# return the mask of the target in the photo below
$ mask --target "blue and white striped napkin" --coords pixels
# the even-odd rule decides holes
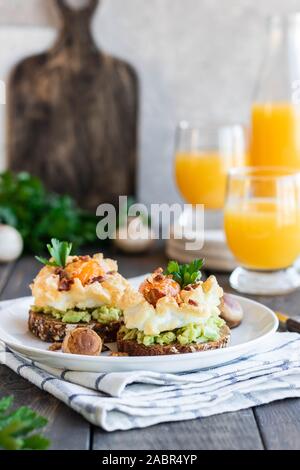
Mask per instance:
[[[170,374],[142,371],[104,374],[66,371],[49,368],[16,355],[0,343],[0,363],[5,364],[18,374],[42,389],[50,393],[84,416],[87,420],[107,431],[123,430],[145,427],[163,422],[186,420],[239,410],[290,397],[300,397],[300,335],[293,333],[276,333],[266,345],[252,354],[245,355],[232,363],[203,371],[195,371],[191,373]]]

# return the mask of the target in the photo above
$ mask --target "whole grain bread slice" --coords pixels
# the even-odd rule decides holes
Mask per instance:
[[[215,341],[211,341],[204,343],[193,343],[182,345],[178,342],[167,345],[160,345],[158,344],[147,346],[140,344],[135,340],[123,340],[124,333],[119,332],[117,336],[118,352],[126,353],[130,356],[151,356],[175,354],[186,353],[190,353],[204,351],[226,347],[230,340],[230,329],[225,324],[220,331],[220,338]]]
[[[35,312],[30,309],[28,323],[29,331],[43,341],[48,342],[58,342],[62,341],[68,332],[73,329],[80,326],[90,327],[102,338],[103,342],[116,342],[117,333],[123,321],[114,321],[107,324],[100,323],[92,320],[90,323],[81,323],[73,324],[65,323],[59,320],[56,320],[53,316]]]

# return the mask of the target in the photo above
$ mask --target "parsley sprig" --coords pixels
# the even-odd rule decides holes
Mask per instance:
[[[22,407],[14,411],[10,411],[13,401],[13,397],[6,397],[0,400],[0,449],[13,450],[42,450],[47,449],[50,443],[45,437],[37,433],[34,433],[35,430],[42,428],[47,424],[47,419],[39,415],[28,407]]]
[[[16,173],[6,171],[0,174],[0,222],[6,224],[14,226],[21,234],[24,241],[25,250],[39,255],[43,253],[44,246],[52,237],[61,240],[67,239],[72,242],[75,249],[84,246],[97,243],[96,227],[99,220],[95,215],[80,209],[74,200],[69,195],[58,195],[47,191],[40,179],[24,172]],[[97,226],[98,234],[100,229]]]
[[[54,238],[50,241],[52,245],[47,244],[47,248],[50,254],[52,259],[50,260],[42,257],[36,256],[36,259],[42,263],[49,266],[60,267],[64,268],[66,265],[67,259],[70,254],[72,250],[72,243],[64,241],[62,242]]]
[[[167,268],[165,272],[166,275],[172,275],[174,280],[179,283],[182,289],[188,285],[193,284],[201,280],[201,269],[204,263],[203,259],[197,259],[188,264],[180,264],[175,261],[169,261]]]

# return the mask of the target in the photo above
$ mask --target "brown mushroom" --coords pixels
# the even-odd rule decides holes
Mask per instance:
[[[220,308],[221,312],[220,316],[225,321],[229,328],[234,328],[240,325],[243,318],[243,311],[240,303],[231,296],[227,294],[224,294],[222,300]]]
[[[82,327],[83,328],[77,328],[69,332],[64,339],[62,346],[62,351],[65,353],[84,355],[98,356],[102,349],[102,341],[100,337],[91,329]]]

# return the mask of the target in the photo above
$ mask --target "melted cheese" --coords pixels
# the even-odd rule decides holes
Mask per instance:
[[[119,273],[115,272],[106,275],[106,279],[102,283],[96,282],[91,284],[83,285],[80,279],[75,277],[74,282],[68,291],[58,291],[59,281],[59,276],[55,274],[55,268],[48,266],[44,266],[41,270],[31,285],[32,294],[34,298],[34,305],[41,307],[50,307],[64,311],[75,308],[83,309],[88,308],[95,308],[103,305],[107,305],[119,308],[122,308],[122,303],[123,295],[129,284]],[[94,255],[93,260],[97,261],[104,273],[117,270],[117,265],[115,261],[103,258],[103,254]],[[68,263],[73,261],[75,257],[68,257]]]
[[[182,301],[180,305],[176,302],[175,298],[166,296],[158,300],[156,307],[147,302],[141,293],[135,293],[128,291],[125,296],[125,301],[124,318],[125,324],[128,329],[137,329],[144,332],[147,335],[157,335],[164,331],[171,331],[177,328],[183,327],[191,323],[201,324],[212,315],[220,315],[219,305],[223,292],[214,276],[210,276],[204,283],[200,283],[198,287],[189,291],[183,289],[180,294]]]

